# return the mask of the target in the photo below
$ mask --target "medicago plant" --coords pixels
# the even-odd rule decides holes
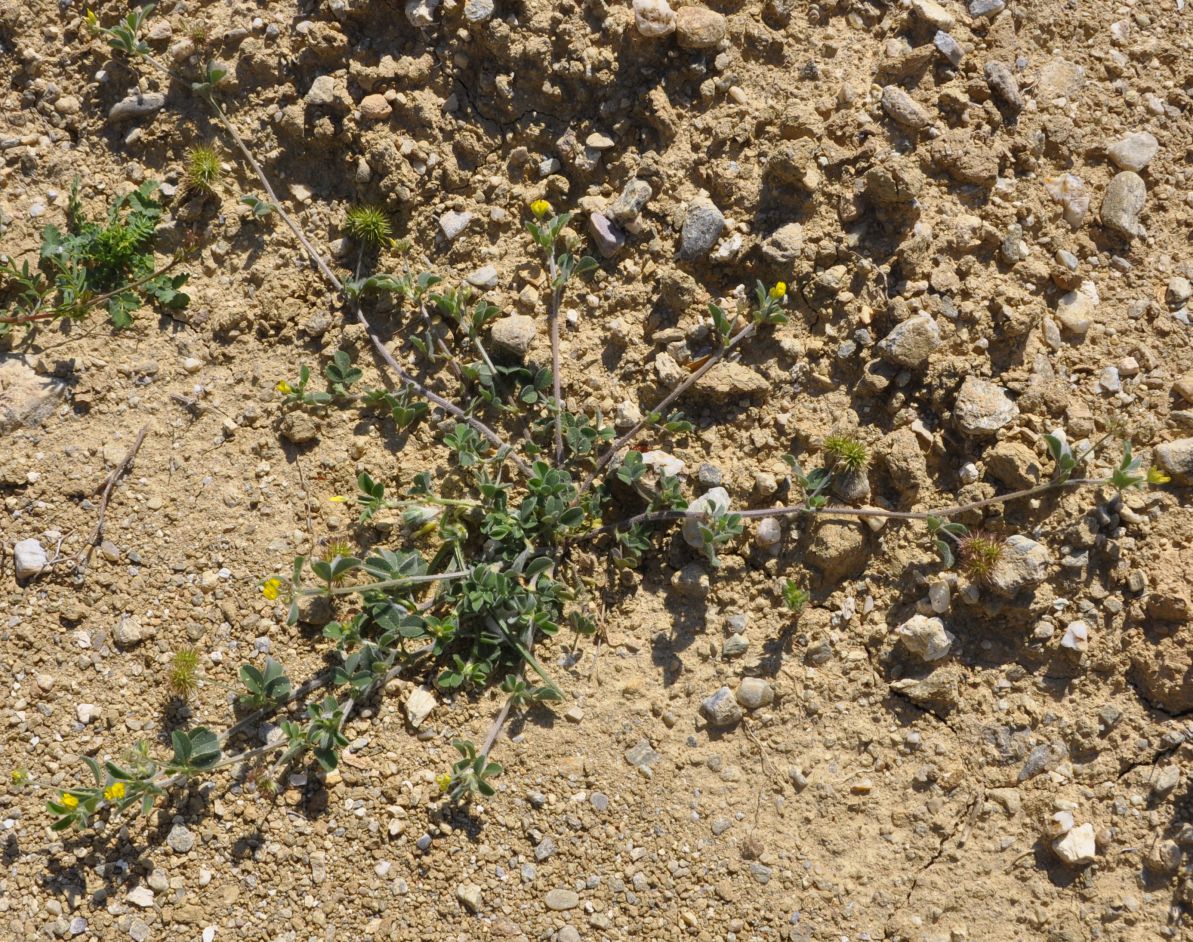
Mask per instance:
[[[499,311],[465,285],[451,286],[435,272],[413,272],[382,208],[356,207],[344,227],[360,249],[352,275],[337,275],[277,199],[271,183],[216,99],[223,68],[213,62],[191,88],[207,105],[268,196],[261,203],[277,214],[342,301],[345,314],[363,326],[390,381],[382,388],[361,388],[365,372],[342,350],[325,365],[326,390],[313,388],[314,374],[308,364],[277,384],[281,410],[358,410],[403,430],[433,420],[450,459],[446,474],[418,473],[397,490],[366,471],[358,476],[355,493],[336,498],[355,507],[362,524],[388,516],[393,539],[356,554],[344,543],[295,559],[286,572],[267,576],[260,586],[267,599],[287,604],[289,621],[299,621],[308,605],[331,610],[323,637],[335,648],[334,668],[296,687],[276,661],[242,667],[242,709],[253,711],[220,736],[203,727],[175,733],[170,759],[123,764],[87,759],[94,783],[62,791],[49,806],[58,827],[87,823],[108,809],[147,808],[170,785],[229,766],[258,764],[255,781],[272,781],[290,764],[309,757],[325,769],[336,768],[348,718],[399,673],[452,692],[499,686],[505,701],[480,745],[457,739],[458,761],[440,778],[443,789],[456,802],[491,793],[500,766],[489,757],[509,716],[535,702],[567,696],[535,654],[538,643],[565,630],[584,636],[598,628],[593,592],[601,573],[593,549],[616,566],[636,566],[675,523],[684,523],[684,539],[717,566],[718,550],[740,539],[747,519],[786,516],[880,517],[922,523],[946,567],[957,562],[978,576],[998,563],[998,543],[953,519],[974,510],[1072,487],[1138,487],[1147,480],[1128,445],[1109,476],[1077,476],[1091,466],[1101,441],[1076,454],[1059,431],[1047,438],[1057,468],[1047,483],[984,500],[922,512],[831,504],[833,487],[864,473],[870,456],[863,444],[842,433],[824,441],[818,467],[807,470],[790,457],[792,490],[800,498],[790,506],[739,511],[707,495],[691,509],[681,481],[648,464],[633,446],[645,430],[664,440],[686,434],[692,427],[673,407],[710,369],[789,317],[786,285],[762,285],[708,308],[709,348],[685,378],[619,437],[601,415],[568,410],[562,388],[559,318],[563,299],[599,263],[581,253],[571,216],[538,199],[527,208],[527,248],[540,254],[547,274],[546,310],[551,348],[550,367],[508,363],[490,354],[487,336]],[[406,307],[420,328],[408,338],[418,371],[432,378],[421,383],[376,334],[367,314],[381,300]],[[111,27],[92,25],[113,51],[183,81],[152,57],[138,35],[147,13],[143,9]],[[261,748],[224,754],[236,735],[272,713],[283,713],[279,736]],[[784,578],[778,591],[796,618],[810,599],[797,578]]]

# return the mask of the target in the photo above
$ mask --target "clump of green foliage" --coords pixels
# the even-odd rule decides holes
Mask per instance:
[[[788,609],[798,617],[804,610],[811,599],[810,593],[804,589],[793,579],[786,579],[783,584],[782,593],[784,602]]]
[[[164,267],[156,268],[153,244],[163,208],[154,196],[159,184],[149,180],[130,193],[115,200],[101,219],[89,219],[83,212],[77,180],[71,190],[64,230],[53,224],[44,227],[37,263],[32,266],[27,258],[19,267],[11,258],[0,261],[0,291],[11,300],[0,321],[0,330],[62,318],[80,319],[93,306],[104,304],[115,327],[129,326],[132,313],[148,301],[169,309],[183,309],[190,299],[181,289],[189,276],[169,273],[183,257],[179,253]]]
[[[202,145],[189,150],[186,157],[185,176],[185,187],[188,192],[207,195],[214,193],[223,172],[222,164],[219,155],[213,147]]]

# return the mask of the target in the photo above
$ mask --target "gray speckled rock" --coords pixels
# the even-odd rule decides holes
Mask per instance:
[[[549,910],[556,911],[564,911],[576,908],[579,904],[579,896],[574,890],[566,888],[555,888],[547,892],[544,902]]]
[[[774,702],[774,691],[770,684],[761,678],[751,677],[746,677],[741,680],[736,695],[737,702],[743,707],[750,710],[755,710]]]
[[[991,61],[984,66],[984,76],[993,96],[1010,110],[1017,113],[1022,110],[1023,102],[1016,77],[1011,69],[1007,64],[997,61]]]
[[[970,0],[968,7],[971,16],[976,19],[993,17],[1005,9],[1006,4],[1005,0]]]
[[[617,223],[624,224],[632,223],[640,214],[653,195],[653,190],[648,182],[634,178],[627,182],[619,195],[608,208],[608,216]]]
[[[1138,172],[1144,169],[1158,153],[1159,147],[1158,140],[1150,133],[1145,131],[1131,133],[1118,140],[1107,149],[1107,154],[1110,159],[1120,170]]]
[[[949,653],[954,636],[946,630],[941,619],[916,614],[896,629],[896,634],[904,647],[910,652],[922,660],[929,662],[939,660]]]
[[[998,593],[1012,598],[1021,590],[1040,583],[1046,578],[1051,561],[1051,555],[1047,547],[1022,535],[1013,535],[1006,539],[1002,556],[991,573],[990,585]]]
[[[689,260],[696,259],[708,254],[716,242],[724,228],[724,215],[709,199],[701,197],[691,201],[688,205],[681,231],[680,257]]]
[[[1193,438],[1183,438],[1157,446],[1154,450],[1155,461],[1161,469],[1169,474],[1177,483],[1186,484],[1193,484]]]
[[[1128,239],[1132,239],[1143,234],[1143,229],[1138,218],[1145,205],[1147,193],[1146,185],[1139,175],[1131,171],[1124,171],[1117,174],[1108,185],[1103,200],[1101,210],[1101,220],[1103,225]]]
[[[514,314],[500,319],[493,323],[491,337],[494,347],[520,359],[526,355],[533,343],[537,332],[537,326],[534,318],[526,315]]]
[[[931,116],[927,110],[917,102],[901,87],[894,85],[888,85],[882,91],[881,102],[883,109],[892,120],[905,127],[917,130],[927,126],[931,120]]]
[[[494,0],[468,0],[464,5],[464,13],[465,17],[469,22],[476,23],[481,23],[486,22],[494,16],[495,8],[495,4]]]
[[[109,112],[108,121],[117,122],[129,120],[153,114],[162,109],[166,101],[165,95],[161,93],[149,93],[142,95],[132,95],[115,104]]]
[[[878,344],[878,352],[883,359],[896,365],[911,368],[923,366],[933,352],[939,348],[942,342],[940,329],[931,315],[925,313],[913,316],[897,324]]]
[[[1002,387],[974,376],[968,376],[962,385],[954,406],[954,420],[962,433],[972,437],[991,436],[1012,422],[1019,414],[1018,408]]]
[[[726,686],[721,688],[704,700],[701,705],[701,710],[711,725],[718,727],[728,727],[737,723],[743,718],[743,712],[730,689]]]

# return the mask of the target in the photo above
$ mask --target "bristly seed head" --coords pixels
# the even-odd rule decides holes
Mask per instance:
[[[823,448],[826,455],[837,468],[850,472],[858,472],[864,470],[869,464],[869,453],[863,444],[855,439],[845,435],[835,434],[829,436],[825,439]]]
[[[195,693],[197,687],[196,673],[199,661],[198,653],[194,649],[188,648],[182,648],[174,655],[167,680],[170,691],[185,700]]]
[[[1004,542],[994,535],[980,531],[974,531],[960,538],[957,549],[957,557],[961,571],[976,583],[986,583],[991,580],[994,570],[1004,553]]]
[[[324,561],[331,562],[337,558],[347,558],[352,556],[352,548],[345,540],[334,540],[326,544],[322,557]]]
[[[346,233],[353,239],[365,247],[373,248],[388,244],[392,237],[392,226],[384,210],[375,206],[359,205],[351,208],[347,211],[344,227]]]
[[[185,176],[186,189],[196,193],[213,194],[222,174],[222,165],[218,154],[214,148],[207,146],[197,146],[188,151]]]

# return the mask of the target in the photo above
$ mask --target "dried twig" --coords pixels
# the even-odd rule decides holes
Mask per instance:
[[[95,547],[103,541],[106,512],[112,493],[117,482],[126,472],[140,449],[150,427],[148,424],[141,428],[133,444],[120,463],[109,475],[103,487],[96,525],[86,547],[77,555],[76,572],[80,579],[88,566]]]
[[[651,415],[662,415],[665,410],[743,341],[754,335],[758,326],[752,321],[714,352],[697,368],[648,413],[647,417],[642,418],[625,433],[610,445],[596,462],[580,490],[582,494],[589,490],[602,470],[647,424]]]

